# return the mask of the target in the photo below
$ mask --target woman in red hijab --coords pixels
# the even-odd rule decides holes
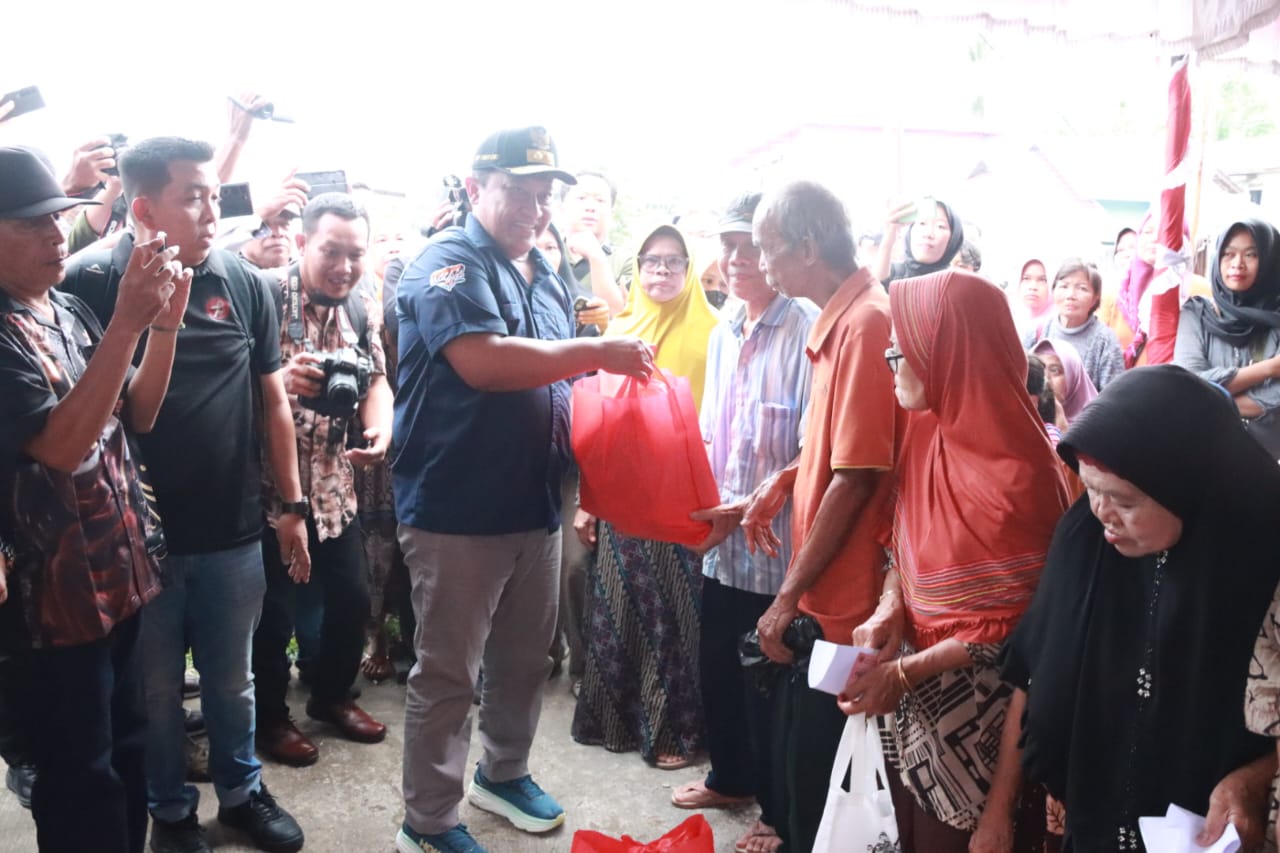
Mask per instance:
[[[898,754],[891,780],[903,852],[945,853],[975,849],[1008,849],[1014,842],[1014,813],[1021,783],[1016,754],[1017,725],[1004,732],[1004,719],[1020,719],[1021,709],[1010,706],[1012,690],[1002,683],[994,662],[1001,643],[1011,633],[1035,591],[1053,530],[1069,502],[1061,468],[1025,388],[1027,362],[1002,292],[979,276],[951,270],[897,283],[890,291],[895,346],[886,353],[899,402],[908,413],[895,473],[899,485],[893,525],[893,561],[876,614],[853,633],[853,644],[880,649],[880,663],[848,684],[840,702],[846,713],[890,714]],[[1043,798],[1039,799],[1038,825],[1019,825],[1015,851],[1043,842]]]

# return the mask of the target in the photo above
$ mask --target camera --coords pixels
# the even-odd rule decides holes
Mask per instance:
[[[453,204],[454,211],[449,223],[450,226],[463,226],[471,210],[470,200],[463,181],[455,175],[446,175],[443,179],[443,184],[447,190],[449,202]]]
[[[578,315],[589,307],[589,300],[584,296],[578,296],[573,303],[573,309],[575,317],[576,331],[576,337],[596,337],[600,335],[601,331],[599,326],[595,324],[584,324],[578,319]]]
[[[345,347],[337,351],[322,353],[319,367],[324,371],[325,377],[322,383],[322,391],[319,397],[298,397],[299,404],[322,415],[338,418],[345,418],[354,414],[358,403],[365,397],[369,389],[372,372],[372,360],[352,347]]]
[[[228,96],[228,100],[237,108],[260,120],[268,120],[285,123],[294,123],[294,119],[278,113],[274,103],[270,102],[264,103],[253,110],[246,104],[234,96]]]
[[[108,134],[109,141],[109,145],[113,150],[113,155],[117,165],[111,168],[103,170],[103,173],[112,176],[119,176],[118,162],[121,156],[128,146],[128,139],[127,135],[118,133]]]

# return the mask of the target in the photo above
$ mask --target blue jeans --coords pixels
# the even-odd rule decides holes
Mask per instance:
[[[179,821],[196,810],[199,791],[186,783],[185,736],[182,694],[186,641],[190,643],[201,682],[201,705],[208,732],[211,773],[219,803],[227,808],[241,805],[260,785],[261,765],[255,755],[255,699],[251,665],[251,641],[260,616],[265,586],[261,547],[257,541],[230,549],[206,554],[172,555],[165,559],[170,585],[143,610],[141,638],[148,723],[146,762],[149,806],[153,816],[164,821]]]

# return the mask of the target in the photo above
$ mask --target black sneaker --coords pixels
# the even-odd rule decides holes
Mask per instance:
[[[194,736],[206,733],[206,725],[204,716],[201,710],[184,709],[185,725],[186,734]]]
[[[247,802],[235,807],[220,807],[218,813],[219,822],[247,833],[258,848],[273,853],[292,853],[302,848],[304,841],[303,832],[292,816],[277,804],[264,783],[259,790],[251,793]]]
[[[211,849],[204,839],[204,833],[196,814],[193,812],[178,822],[167,822],[153,817],[150,847],[153,853],[211,853]]]
[[[31,796],[36,774],[35,765],[21,764],[16,764],[8,767],[6,774],[6,787],[17,796],[21,806],[26,809],[31,810]]]

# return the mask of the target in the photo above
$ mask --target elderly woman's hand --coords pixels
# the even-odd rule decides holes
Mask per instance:
[[[896,709],[905,692],[897,671],[897,658],[893,660],[875,664],[860,675],[852,675],[841,694],[837,698],[838,705],[845,714],[851,716],[864,712],[870,715],[886,714]]]
[[[1014,834],[1014,818],[1003,809],[991,808],[989,803],[984,809],[977,828],[970,838],[969,853],[1009,853],[1013,850]]]
[[[891,661],[897,657],[901,647],[904,628],[904,612],[901,598],[896,592],[885,596],[880,605],[871,617],[852,631],[852,645],[874,649],[879,652],[879,662]]]
[[[1268,812],[1270,784],[1277,766],[1277,753],[1272,751],[1263,757],[1241,767],[1224,777],[1212,791],[1209,798],[1209,808],[1204,829],[1196,840],[1199,845],[1208,847],[1220,839],[1228,824],[1234,825],[1242,840],[1242,851],[1260,850],[1263,843]]]

